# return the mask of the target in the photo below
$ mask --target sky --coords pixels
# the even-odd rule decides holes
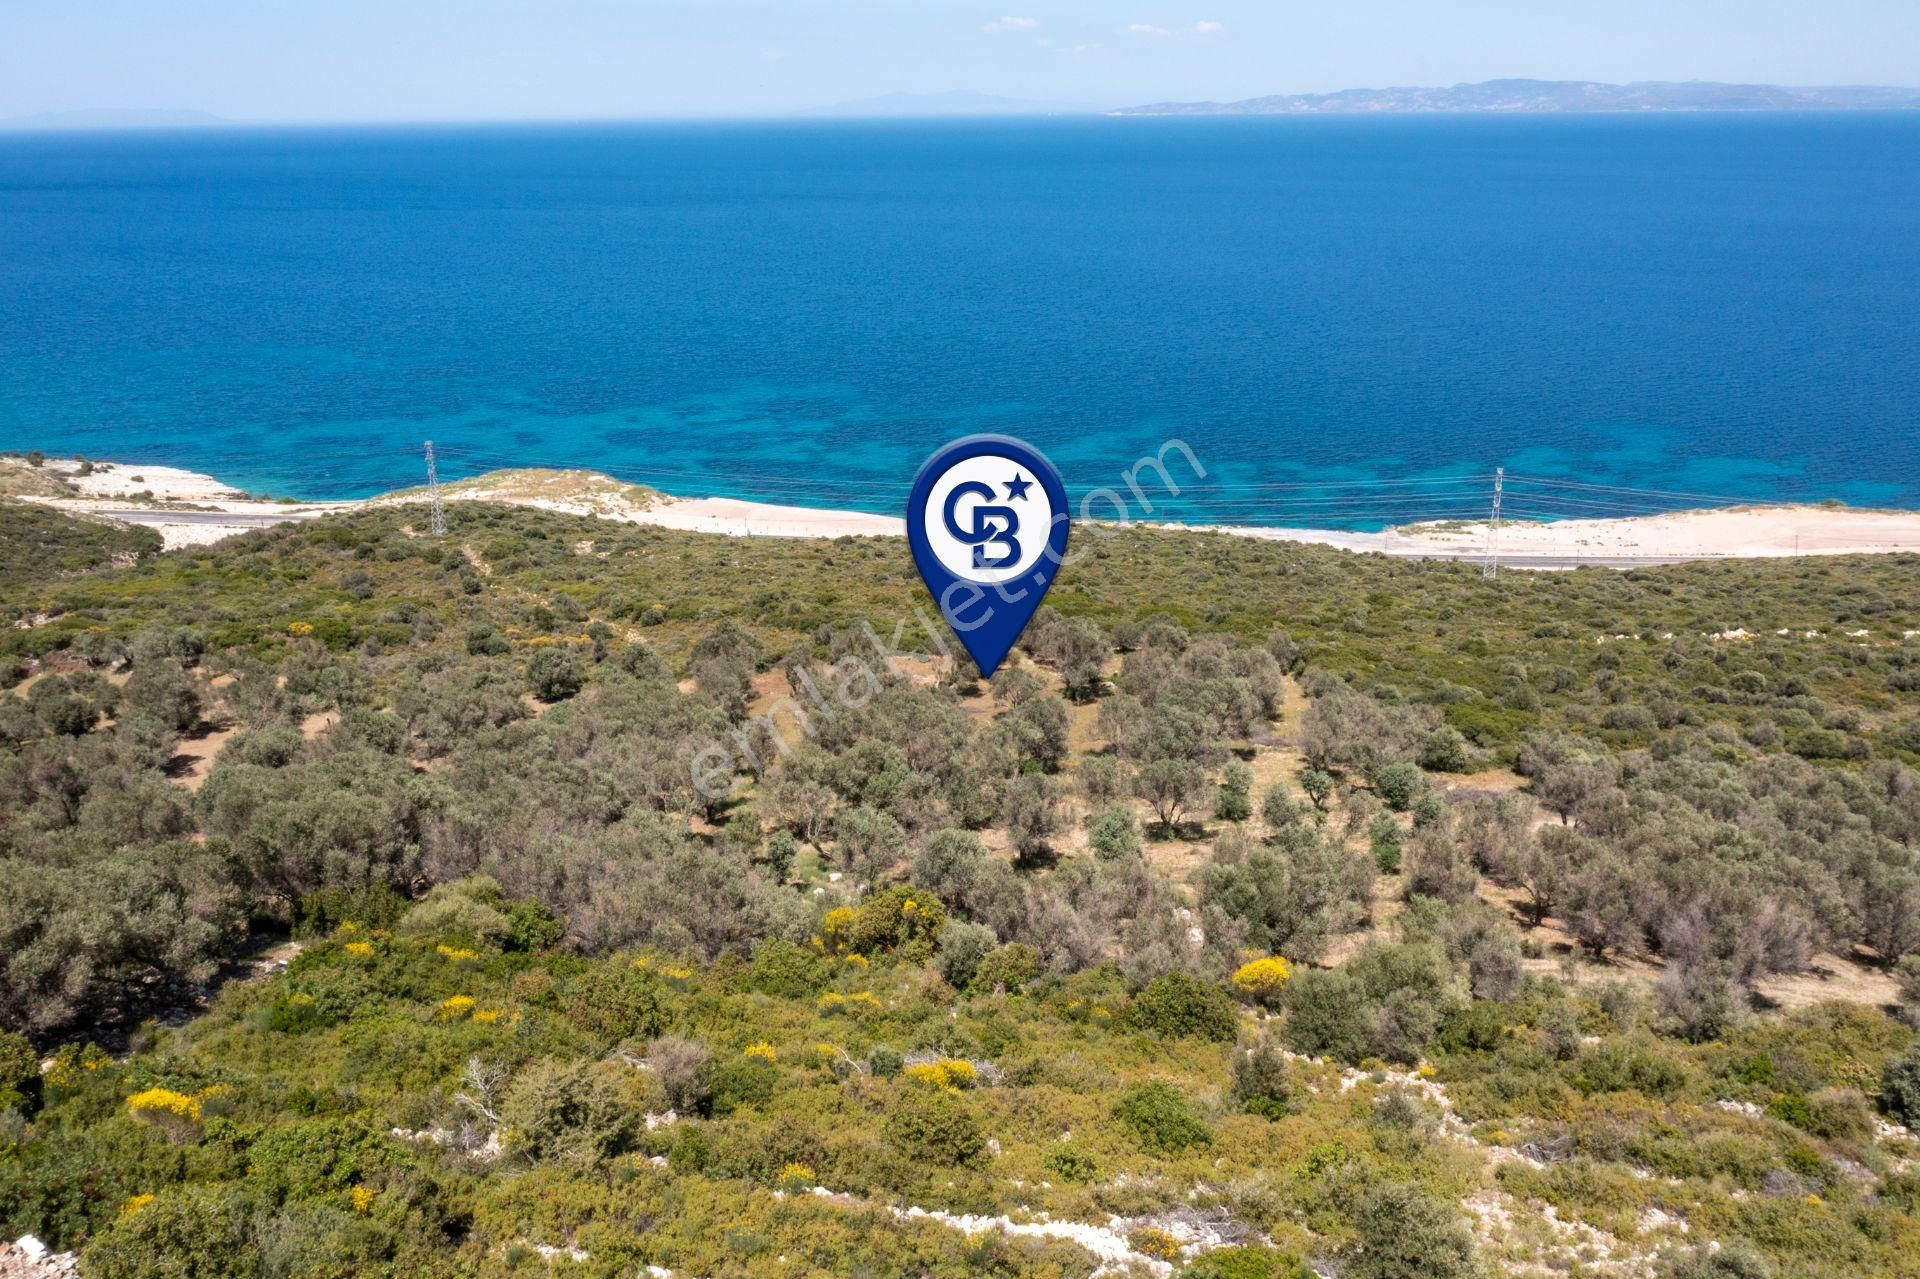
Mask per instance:
[[[243,121],[509,120],[777,114],[888,93],[970,89],[1008,96],[1107,106],[1403,84],[1447,84],[1509,76],[1561,79],[1709,79],[1794,84],[1920,84],[1920,1],[1906,0],[1058,0],[244,0],[0,0],[0,116],[108,108],[193,109]]]

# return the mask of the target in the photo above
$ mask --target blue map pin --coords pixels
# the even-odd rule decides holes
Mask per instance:
[[[1039,451],[1011,436],[975,435],[952,442],[932,455],[916,476],[907,510],[908,533],[916,564],[941,613],[986,678],[991,676],[1006,656],[1047,592],[1063,560],[1068,541],[1069,515],[1065,490],[1057,471]]]

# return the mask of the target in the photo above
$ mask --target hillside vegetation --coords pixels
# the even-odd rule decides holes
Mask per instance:
[[[372,509],[159,556],[148,539],[6,503],[0,512],[0,1206],[0,1236],[33,1232],[98,1275],[1151,1276],[1900,1276],[1920,1253],[1920,1057],[1911,1028],[1920,982],[1920,560],[1893,555],[1519,576],[1188,532],[1094,532],[994,681],[948,659],[903,542],[729,539],[465,502],[444,539],[426,537],[418,509]],[[1763,994],[1813,967],[1833,993],[1781,1011]]]

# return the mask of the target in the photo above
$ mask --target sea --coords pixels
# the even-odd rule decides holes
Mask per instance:
[[[1920,507],[1920,114],[1825,114],[662,123],[0,135],[0,447],[189,467],[273,495],[341,499],[422,482],[429,439],[443,480],[508,466],[586,467],[679,493],[897,513],[920,461],[945,440],[980,431],[1021,436],[1054,459],[1075,499],[1139,476],[1149,519],[1354,528],[1486,514],[1497,469],[1509,518],[1570,518],[1777,499]]]

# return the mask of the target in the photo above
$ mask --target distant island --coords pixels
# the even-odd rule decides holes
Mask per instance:
[[[1273,95],[1230,102],[1164,102],[1118,109],[1113,115],[1243,115],[1493,113],[1906,110],[1920,109],[1920,89],[1873,86],[1786,87],[1772,85],[1649,81],[1625,84],[1524,79],[1502,79],[1447,87],[1359,88],[1324,94]]]

